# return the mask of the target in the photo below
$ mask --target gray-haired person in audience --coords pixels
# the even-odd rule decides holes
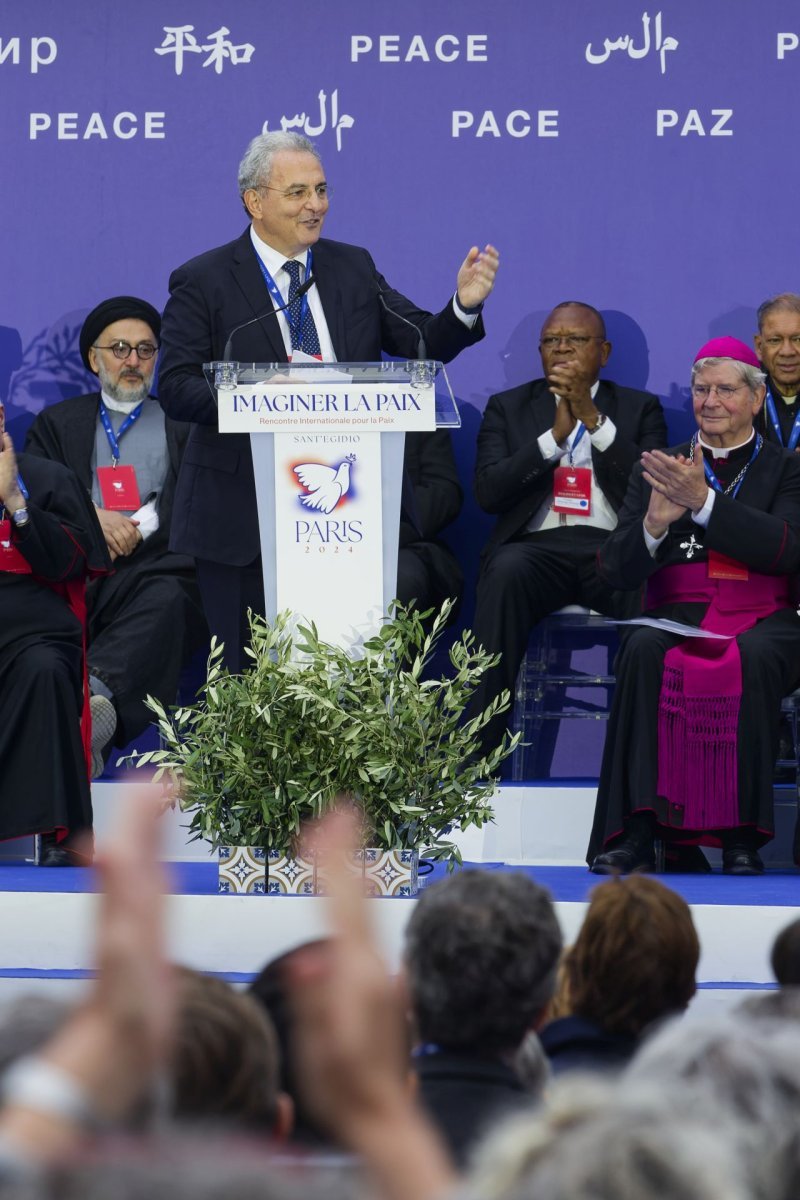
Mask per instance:
[[[411,1008],[418,1038],[415,1056],[421,1099],[458,1162],[464,1162],[478,1137],[502,1116],[529,1105],[532,1099],[513,1064],[527,1033],[538,1026],[553,992],[562,937],[549,893],[522,874],[463,870],[423,891],[406,929],[404,959]]]

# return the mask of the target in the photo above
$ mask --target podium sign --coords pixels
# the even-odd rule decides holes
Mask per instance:
[[[394,432],[431,431],[436,428],[435,391],[433,380],[420,386],[354,380],[346,375],[341,379],[335,376],[306,379],[309,372],[302,370],[300,379],[284,377],[239,385],[231,391],[219,391],[219,432],[273,433],[302,430],[313,433],[323,433],[335,430],[376,434]]]
[[[396,591],[405,432],[433,431],[438,425],[459,425],[459,417],[440,363],[310,364],[242,364],[226,362],[206,365],[206,376],[217,397],[220,433],[250,433],[258,507],[267,618],[287,609],[316,626],[321,639],[353,648],[376,631]],[[437,394],[435,383],[438,372],[447,385],[447,395]]]
[[[383,559],[381,434],[350,431],[331,433],[283,433],[274,435],[275,500],[274,505],[276,600],[278,612],[287,609],[314,619],[321,638],[336,643],[358,642],[376,630],[384,610],[384,566]]]

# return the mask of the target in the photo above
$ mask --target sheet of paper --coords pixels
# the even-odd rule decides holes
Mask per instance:
[[[636,619],[618,620],[613,622],[619,626],[634,625],[641,625],[663,630],[683,637],[706,638],[721,640],[732,640],[732,635],[718,634],[679,622],[664,618],[642,617]]]

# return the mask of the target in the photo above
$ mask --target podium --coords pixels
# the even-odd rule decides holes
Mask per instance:
[[[403,470],[405,433],[432,432],[438,427],[460,427],[460,417],[443,364],[437,361],[326,363],[305,360],[291,363],[212,362],[204,365],[204,373],[217,402],[219,433],[248,433],[251,441],[264,580],[265,610],[268,619],[287,609],[315,626],[322,640],[352,648],[375,633],[396,593],[400,515],[404,503],[413,522],[413,493]]]

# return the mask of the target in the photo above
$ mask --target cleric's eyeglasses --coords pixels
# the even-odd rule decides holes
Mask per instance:
[[[597,335],[584,335],[570,334],[568,335],[551,335],[543,336],[540,341],[540,347],[546,349],[556,349],[562,342],[566,343],[569,348],[579,350],[585,348],[591,340],[605,341],[604,337]]]
[[[149,360],[158,352],[158,346],[148,342],[143,342],[133,345],[122,339],[107,346],[95,344],[93,348],[111,351],[117,360],[126,360],[134,351],[140,360]]]
[[[737,386],[722,384],[711,385],[697,384],[692,386],[691,390],[694,398],[700,401],[706,401],[712,393],[716,393],[717,397],[722,401],[730,400],[745,384],[735,385]]]

